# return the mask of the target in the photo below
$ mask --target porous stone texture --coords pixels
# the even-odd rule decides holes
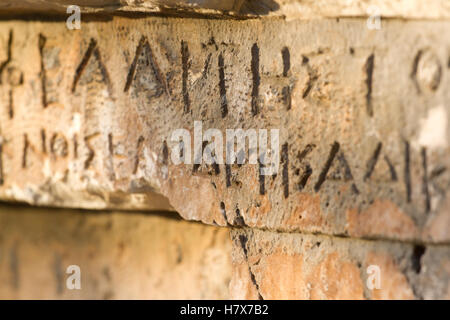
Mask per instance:
[[[41,209],[0,205],[0,299],[229,299],[228,285],[231,275],[231,245],[228,232],[225,228],[219,228],[181,220],[172,214],[164,214],[158,215],[141,213],[105,212],[101,213],[76,210],[54,209]],[[71,273],[65,273],[70,264],[80,266],[81,276],[81,290],[69,290],[65,284]]]
[[[450,299],[450,247],[441,245],[429,245],[425,246],[393,242],[360,240],[316,235],[285,234],[249,229],[236,229],[231,231],[233,242],[233,275],[230,285],[230,296],[235,299]],[[380,273],[380,287],[371,288],[367,284],[371,275],[370,266],[378,266]]]
[[[176,211],[183,218],[231,229],[233,252],[230,291],[231,298],[266,299],[450,299],[450,164],[449,93],[450,71],[449,5],[447,1],[329,1],[206,1],[200,7],[185,1],[156,1],[84,2],[81,29],[69,31],[64,18],[21,20],[20,15],[0,21],[0,200],[42,206],[107,210]],[[153,216],[155,233],[136,232],[131,225],[136,217],[132,213],[108,216],[76,216],[82,222],[68,226],[61,239],[70,245],[78,233],[89,240],[77,246],[73,257],[79,257],[95,270],[87,295],[91,297],[130,297],[139,292],[140,297],[226,297],[222,287],[230,264],[225,261],[221,243],[216,245],[216,237],[222,239],[225,229],[205,228],[179,221],[173,223]],[[116,225],[121,238],[135,237],[140,246],[157,236],[151,245],[130,250],[145,263],[152,259],[151,248],[167,237],[173,243],[185,243],[189,252],[205,229],[204,249],[192,252],[192,263],[182,260],[176,270],[192,270],[191,278],[180,274],[160,275],[165,266],[174,262],[164,256],[156,256],[155,276],[119,293],[114,287],[124,288],[123,278],[99,268],[103,263],[88,264],[97,256],[112,265],[121,264],[120,251],[96,226]],[[5,236],[9,258],[11,292],[22,298],[37,288],[21,291],[16,242],[25,241],[30,263],[66,263],[65,257],[72,257],[68,247],[56,245],[43,260],[33,256],[40,244],[31,240],[31,231],[22,236]],[[239,128],[257,139],[257,144],[245,143],[244,164],[226,163],[228,133]],[[221,276],[206,277],[200,289],[198,283],[204,270],[202,253],[217,245],[219,250],[205,264],[220,269]],[[368,266],[381,269],[381,288],[372,290],[366,285]],[[10,215],[2,217],[19,228],[40,226],[39,217],[29,214],[19,223]],[[98,241],[114,254],[101,255],[85,249]],[[175,279],[192,285],[193,291],[173,291]],[[271,151],[265,157],[249,161],[266,143]],[[66,1],[54,2],[51,7],[61,14],[67,5]],[[271,167],[263,159],[271,159],[276,168],[270,175],[262,173]],[[2,12],[25,13],[9,3],[10,12],[0,5]],[[389,17],[374,29],[372,23],[378,16]],[[144,278],[147,270],[138,270],[132,281]],[[44,225],[42,235],[61,232]],[[105,276],[115,282],[110,285],[95,279]],[[55,297],[73,297],[58,289]],[[35,11],[36,1],[28,0],[29,10]],[[214,163],[206,162],[213,149]],[[372,3],[380,12],[367,11]]]
[[[110,21],[82,22],[82,30],[68,30],[63,22],[4,21],[0,23],[1,98],[0,199],[48,206],[158,210],[175,209],[183,218],[221,225],[241,225],[278,231],[305,232],[438,243],[449,242],[449,119],[448,104],[450,100],[448,67],[450,38],[442,36],[450,27],[447,21],[386,21],[381,30],[368,30],[364,20],[354,19],[307,21],[259,20],[251,21],[163,18],[128,19],[116,17]],[[196,146],[205,149],[205,145],[194,131],[195,121],[201,122],[203,135],[210,128],[219,129],[224,141],[209,139],[209,147],[224,146],[228,129],[269,130],[267,139],[259,139],[259,145],[272,139],[271,129],[279,129],[279,142],[271,152],[279,168],[273,175],[261,175],[262,163],[226,164],[192,164]],[[179,141],[172,136],[178,129],[184,129],[192,138],[185,143],[185,159],[190,156],[191,164],[175,164],[173,160],[178,154]]]

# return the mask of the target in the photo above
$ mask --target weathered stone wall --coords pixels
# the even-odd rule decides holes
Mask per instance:
[[[448,103],[450,99],[448,66],[450,38],[440,37],[450,26],[448,22],[386,21],[381,30],[368,30],[360,20],[330,20],[307,22],[194,20],[155,18],[139,19],[115,18],[106,22],[86,22],[80,31],[69,31],[63,23],[2,22],[0,38],[2,67],[1,160],[0,198],[42,205],[99,208],[175,209],[185,218],[224,226],[235,223],[281,231],[301,231],[442,243],[449,242],[448,186],[450,182],[449,157]],[[185,129],[191,133],[191,158],[195,153],[194,121],[202,121],[202,132],[215,127],[225,135],[227,129],[280,129],[279,167],[273,176],[260,175],[261,164],[229,165],[174,164],[172,160],[177,142],[171,141],[174,130]]]
[[[92,209],[161,210],[177,211],[181,217],[231,229],[233,251],[230,296],[236,298],[297,298],[328,299],[357,298],[449,298],[450,220],[450,159],[449,100],[450,65],[449,8],[447,1],[427,1],[427,11],[419,1],[375,1],[384,19],[379,30],[367,27],[367,2],[337,1],[334,6],[326,1],[276,1],[220,2],[233,8],[205,6],[185,8],[172,14],[176,4],[120,3],[108,8],[91,6],[79,30],[68,30],[63,18],[24,20],[17,17],[0,21],[0,199],[34,205]],[[261,174],[269,166],[259,161],[247,163],[256,146],[247,147],[245,164],[222,164],[227,129],[255,130],[256,135],[268,129],[268,137],[260,136],[257,147],[273,138],[273,129],[279,130],[279,142],[268,142],[277,169],[270,175]],[[366,284],[370,265],[381,269],[381,288],[371,291]],[[216,163],[193,163],[196,154],[215,149]],[[190,137],[179,151],[180,141],[171,137],[181,129]],[[160,15],[130,15],[130,11],[156,11]],[[214,138],[203,141],[208,129],[216,129]],[[176,164],[173,159],[180,155],[191,162]],[[205,297],[216,297],[206,289]],[[125,233],[128,219],[122,218]],[[79,255],[86,254],[80,245]]]

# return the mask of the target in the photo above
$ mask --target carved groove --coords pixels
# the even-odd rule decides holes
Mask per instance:
[[[40,55],[41,70],[40,74],[42,95],[42,104],[43,108],[46,108],[48,104],[47,97],[46,83],[46,79],[47,79],[45,66],[44,61],[44,49],[46,42],[46,37],[45,37],[41,34],[39,34],[39,43],[38,43]]]
[[[252,91],[251,96],[251,107],[252,115],[254,116],[258,114],[259,110],[258,106],[259,88],[260,84],[259,57],[259,48],[257,44],[256,43],[252,45],[251,54],[252,55],[251,62],[251,67],[253,83]]]
[[[334,144],[333,144],[328,158],[323,169],[320,174],[315,186],[314,185],[314,189],[317,193],[319,191],[322,185],[325,181],[329,170],[333,162],[333,161],[337,154],[340,148],[340,146],[338,142],[334,142]]]
[[[188,89],[188,84],[189,62],[189,51],[187,43],[183,41],[181,41],[181,48],[182,70],[182,91],[184,106],[184,113],[189,113],[190,111],[190,101]]]
[[[72,92],[73,94],[76,90],[77,85],[83,73],[83,72],[87,65],[90,59],[94,52],[94,50],[96,46],[97,45],[95,40],[91,38],[88,48],[83,57],[75,72],[75,74],[72,86]]]
[[[374,54],[371,54],[367,59],[365,65],[366,80],[365,80],[367,92],[366,95],[366,106],[368,115],[371,117],[373,116],[372,97],[372,84],[373,80],[374,62],[375,58]]]
[[[219,54],[218,60],[219,74],[219,82],[220,98],[221,112],[222,118],[226,117],[228,113],[228,106],[226,92],[225,78],[224,65],[224,60],[222,54]]]

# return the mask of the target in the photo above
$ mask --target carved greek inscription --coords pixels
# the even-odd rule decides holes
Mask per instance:
[[[358,164],[353,167],[353,160],[346,148],[352,148],[339,138],[327,146],[322,159],[315,153],[325,145],[319,138],[299,131],[289,135],[281,145],[280,161],[281,169],[277,175],[266,177],[260,173],[264,166],[260,161],[255,167],[256,175],[252,177],[257,185],[259,195],[273,196],[274,186],[280,190],[275,190],[287,203],[291,203],[294,192],[303,192],[310,187],[315,192],[328,192],[333,183],[340,181],[348,184],[354,195],[369,189],[375,194],[385,181],[378,185],[381,170],[383,178],[405,192],[403,201],[411,203],[418,190],[422,193],[423,199],[419,197],[427,213],[431,211],[435,193],[443,191],[434,183],[448,168],[435,165],[432,149],[421,148],[419,152],[413,147],[415,143],[404,140],[393,146],[390,140],[383,140],[383,134]],[[231,91],[233,63],[226,48],[222,50],[223,43],[217,44],[212,37],[209,44],[217,50],[205,53],[199,66],[192,64],[196,47],[184,40],[176,44],[176,57],[181,75],[181,85],[178,102],[184,114],[196,114],[198,108],[210,109],[219,107],[216,113],[198,113],[205,117],[210,117],[211,122],[223,119],[222,123],[234,121],[232,112],[237,104],[233,99],[235,92]],[[299,98],[314,100],[327,73],[322,71],[322,66],[312,64],[313,55],[300,55],[301,61],[291,59],[290,48],[281,46],[274,59],[275,63],[282,63],[282,69],[275,75],[266,77],[268,67],[262,65],[259,45],[252,42],[246,50],[245,58],[250,65],[244,80],[251,96],[244,95],[246,112],[235,122],[245,123],[245,114],[250,106],[251,116],[261,118],[261,123],[267,125],[275,123],[262,112],[261,99],[266,92],[266,81],[280,81],[282,85],[266,94],[275,95],[273,110],[283,113],[288,110],[295,115],[292,105],[293,91]],[[73,149],[73,159],[80,158],[85,170],[92,168],[102,153],[110,156],[106,159],[114,170],[113,156],[119,156],[119,142],[115,141],[112,133],[106,133],[103,153],[98,151],[98,143],[93,143],[94,139],[104,133],[98,132],[82,137],[64,132],[55,132],[42,129],[33,137],[29,131],[18,137],[22,140],[21,166],[25,169],[30,168],[39,157],[29,157],[34,153],[42,152],[41,156],[53,161],[68,157]],[[142,95],[150,99],[169,94],[168,78],[162,71],[154,50],[155,45],[142,35],[136,47],[131,65],[127,65],[127,72],[123,93],[131,100]],[[76,94],[84,83],[94,68],[111,91],[112,86],[106,66],[101,59],[100,49],[95,39],[91,39],[73,75],[71,91]],[[427,86],[431,91],[436,91],[442,78],[440,65],[433,66],[435,55],[421,49],[414,59],[411,76],[421,94]],[[8,38],[6,59],[0,65],[0,85],[5,86],[8,100],[7,118],[14,119],[14,89],[23,84],[23,73],[14,65],[13,52],[13,31]],[[232,172],[232,168],[242,167],[226,164],[222,168],[215,161],[209,165],[193,164],[192,173],[201,175],[205,171],[210,175],[215,175],[213,184],[216,189],[218,179],[229,188],[242,188],[243,184],[236,180],[242,172]],[[364,117],[373,117],[373,90],[375,55],[371,53],[360,65],[358,70],[363,72],[361,82],[364,86],[362,95],[365,106]],[[41,33],[38,39],[40,59],[40,85],[42,110],[49,105],[46,84],[52,69],[45,70],[44,53],[47,40]],[[140,135],[129,151],[129,170],[134,174],[138,174],[145,139]],[[198,90],[204,83],[194,81],[194,77],[209,83],[209,74],[214,74],[211,97],[206,98],[205,106],[198,106]],[[169,147],[165,139],[158,147],[159,164],[170,169]],[[297,91],[290,81],[298,76],[294,63],[301,63],[301,70],[306,73],[305,86]],[[4,183],[4,160],[8,161],[9,150],[1,139],[0,144],[0,186]],[[436,75],[429,79],[421,78],[421,63],[426,63]],[[243,208],[241,213],[236,206],[234,225],[245,225]],[[303,149],[299,149],[290,137],[299,137]],[[83,145],[83,138],[86,155],[81,155],[79,143]],[[88,107],[94,110],[99,106],[96,100]],[[222,201],[220,207],[226,221],[225,205]],[[202,155],[209,142],[202,141]],[[279,125],[288,124],[290,129],[295,127],[286,121]],[[233,209],[229,209],[229,216],[233,215]],[[377,55],[377,63],[383,63]],[[400,159],[395,159],[400,151]]]
[[[50,143],[50,150],[51,154],[57,157],[67,157],[68,153],[68,142],[64,135],[60,133],[54,133],[51,138]]]
[[[300,171],[300,169],[296,169],[296,175],[300,175],[300,180],[298,184],[298,190],[303,190],[313,172],[312,168],[309,162],[305,162],[303,170],[303,172]],[[307,155],[311,153],[312,151],[316,146],[313,144],[308,144],[302,151],[298,153],[297,157],[300,163],[302,164],[307,156]]]
[[[281,156],[281,161],[283,165],[282,172],[282,178],[283,190],[284,198],[288,198],[289,196],[289,146],[286,142],[282,147]]]
[[[95,151],[92,145],[91,146],[91,141],[95,138],[101,134],[98,132],[95,133],[90,135],[89,135],[84,138],[85,142],[85,144],[88,150],[88,154],[86,159],[84,163],[84,168],[85,170],[89,168],[90,167],[95,156]]]
[[[128,92],[133,82],[137,91],[147,95],[149,99],[160,96],[161,94],[165,93],[169,95],[168,85],[163,75],[154,53],[147,38],[143,37],[142,36],[137,47],[135,55],[127,76],[124,92]]]
[[[181,41],[181,52],[182,74],[182,91],[184,106],[184,113],[189,113],[190,111],[190,99],[188,90],[188,80],[190,64],[189,59],[189,50],[187,42]]]
[[[372,53],[367,59],[364,68],[366,76],[366,81],[365,79],[367,93],[366,91],[366,106],[368,115],[371,117],[373,116],[372,95],[373,72],[374,70],[375,57]]]
[[[143,146],[144,140],[145,140],[143,136],[139,136],[137,143],[136,150],[135,163],[133,171],[133,174],[136,174],[138,170],[139,166],[140,157],[139,157],[141,153]]]
[[[7,48],[7,59],[0,64],[0,85],[4,85],[8,86],[8,115],[10,119],[14,119],[14,89],[19,86],[23,85],[24,80],[24,76],[22,71],[13,64],[13,59],[12,55],[13,49],[13,40],[14,38],[12,29],[10,30],[8,39]]]
[[[96,60],[98,64],[98,67],[102,76],[103,81],[107,84],[110,95],[112,96],[112,87],[109,75],[105,66],[102,61],[99,49],[97,43],[95,39],[91,38],[89,45],[81,61],[76,69],[72,84],[72,93],[76,93],[77,86],[89,63],[93,55]]]
[[[226,117],[228,113],[228,106],[226,89],[225,80],[224,63],[224,59],[222,54],[223,53],[219,54],[218,62],[219,72],[219,80],[220,98],[221,112],[222,118]]]
[[[259,111],[258,101],[259,97],[260,77],[260,68],[259,57],[260,51],[258,46],[255,42],[252,47],[251,52],[251,66],[252,78],[253,86],[252,84],[251,103],[251,111],[253,116],[257,115]]]
[[[44,49],[46,42],[46,37],[41,34],[39,34],[39,40],[38,44],[39,48],[40,56],[41,71],[40,73],[42,96],[41,101],[42,99],[42,105],[45,109],[46,108],[48,104],[47,98],[46,79],[47,79],[45,66],[44,63]]]

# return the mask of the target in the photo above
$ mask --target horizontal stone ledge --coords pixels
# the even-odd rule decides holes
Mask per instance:
[[[155,214],[120,212],[106,212],[41,208],[0,204],[0,252],[5,253],[0,260],[0,299],[258,299],[450,299],[449,275],[450,246],[409,244],[387,241],[370,241],[319,235],[285,234],[243,228],[230,230],[231,240],[228,229],[187,222],[164,213]],[[69,290],[67,267],[79,266],[81,290]]]
[[[81,23],[81,30],[68,30],[64,22],[0,21],[0,185],[0,199],[47,206],[161,210],[174,209],[186,219],[224,226],[232,225],[291,232],[313,232],[362,238],[380,238],[437,243],[450,242],[449,89],[450,38],[444,37],[450,26],[449,21],[386,21],[380,30],[370,30],[363,19],[319,20],[314,21],[248,20],[244,21],[166,18],[130,19],[117,17],[110,21]],[[228,130],[253,130],[260,148],[278,134],[280,143],[273,143],[274,170],[271,175],[263,171],[270,168],[262,162],[248,164],[250,151],[245,148],[246,164],[194,164],[194,152],[208,151],[200,136],[206,137],[208,128],[217,138],[217,147],[225,143]],[[173,159],[179,158],[181,137],[184,143],[184,163],[177,164]]]
[[[0,13],[24,13],[65,14],[67,8],[71,5],[78,5],[83,13],[166,13],[184,15],[191,13],[210,15],[219,15],[242,17],[242,18],[260,16],[286,17],[288,19],[306,19],[352,17],[373,17],[419,19],[450,19],[450,3],[445,0],[380,0],[370,1],[348,0],[311,0],[307,1],[293,0],[153,0],[72,0],[3,0],[0,6]]]

